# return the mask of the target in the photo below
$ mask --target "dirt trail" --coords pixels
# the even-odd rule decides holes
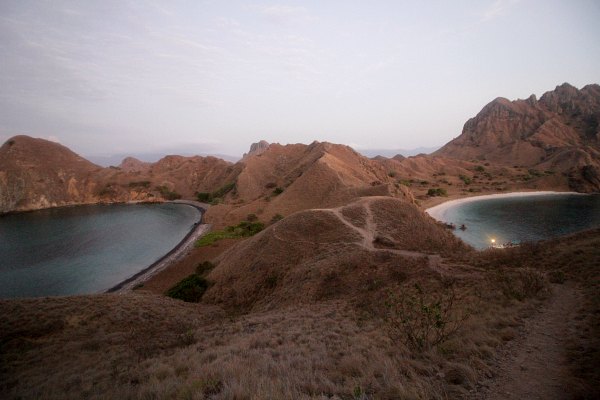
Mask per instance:
[[[535,399],[554,400],[571,398],[569,386],[570,374],[565,347],[565,341],[569,336],[578,302],[578,293],[575,289],[567,285],[554,285],[552,297],[547,305],[538,314],[528,321],[520,335],[500,357],[498,362],[496,377],[483,382],[472,398],[489,400],[512,399]]]

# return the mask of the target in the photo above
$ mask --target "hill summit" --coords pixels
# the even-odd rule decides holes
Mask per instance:
[[[533,94],[528,99],[511,101],[500,97],[487,104],[476,116],[465,123],[462,134],[433,154],[463,160],[487,161],[496,164],[510,166],[536,167],[541,170],[554,170],[570,174],[576,179],[580,179],[582,185],[593,185],[600,189],[600,86],[596,84],[587,85],[580,90],[565,82],[552,91],[546,92],[538,101]]]

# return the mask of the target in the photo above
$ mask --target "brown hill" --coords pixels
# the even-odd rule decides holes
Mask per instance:
[[[572,188],[577,190],[594,191],[600,190],[598,183],[600,179],[600,86],[595,84],[585,86],[580,90],[566,83],[546,93],[538,101],[534,95],[525,100],[510,101],[504,98],[497,98],[482,109],[476,117],[472,118],[465,123],[462,134],[437,151],[434,155],[466,160],[485,161],[500,165],[533,167],[570,174]]]
[[[228,224],[237,223],[251,213],[256,214],[264,221],[268,221],[277,214],[285,216],[304,209],[338,206],[358,197],[377,195],[389,195],[412,199],[410,192],[393,181],[380,164],[361,155],[348,146],[315,142],[309,145],[299,144],[285,145],[271,144],[263,153],[249,157],[237,164],[241,170],[237,177],[235,189],[225,197],[224,203],[211,207],[206,216],[209,222],[220,224]]]
[[[94,193],[97,189],[98,184],[97,177],[102,168],[86,160],[60,144],[40,139],[36,139],[26,136],[15,136],[4,143],[0,149],[0,213],[15,210],[44,208],[67,204],[84,203],[94,201]]]
[[[128,172],[146,172],[150,165],[150,163],[142,161],[133,157],[127,157],[123,159],[119,167],[121,170]]]
[[[404,200],[378,196],[362,198],[350,204],[338,208],[308,210],[295,213],[255,236],[234,246],[217,260],[218,265],[208,277],[215,284],[209,289],[204,298],[207,303],[217,303],[227,308],[242,309],[272,308],[336,297],[353,298],[360,295],[371,280],[379,281],[384,286],[399,276],[415,273],[436,272],[440,258],[437,254],[449,256],[468,252],[468,247],[413,204]]]
[[[214,157],[193,157],[167,156],[155,163],[145,163],[132,158],[125,159],[120,167],[102,168],[86,160],[60,144],[41,139],[37,139],[26,136],[15,136],[7,141],[0,149],[0,213],[15,211],[21,211],[76,204],[91,204],[101,202],[158,201],[180,197],[193,198],[196,192],[215,190],[226,183],[234,180],[239,171],[230,163]]]

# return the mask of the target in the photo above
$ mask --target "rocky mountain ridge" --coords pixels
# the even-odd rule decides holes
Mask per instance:
[[[430,184],[467,185],[461,190],[471,192],[481,190],[468,185],[479,174],[495,185],[502,185],[513,176],[528,184],[525,189],[532,190],[541,187],[530,179],[541,179],[544,187],[590,192],[600,192],[600,85],[588,85],[580,90],[564,83],[538,99],[534,96],[513,102],[500,97],[488,104],[473,118],[466,122],[462,134],[432,155],[368,159],[347,146],[325,143],[279,145],[262,140],[253,144],[242,160],[235,164],[213,157],[199,157],[167,156],[154,163],[143,162],[131,157],[125,158],[119,167],[103,168],[88,161],[59,144],[22,135],[11,138],[0,147],[0,213],[31,210],[66,205],[104,202],[161,201],[182,197],[192,199],[200,193],[217,205],[208,214],[209,219],[236,222],[250,213],[261,214],[261,218],[267,219],[309,208],[333,207],[361,196],[384,195],[402,197],[412,201],[411,182],[419,181],[426,195]],[[506,190],[506,186],[489,186],[489,190]]]
[[[546,92],[539,100],[533,95],[527,99],[511,101],[504,98],[497,98],[484,107],[476,116],[465,123],[462,134],[437,151],[434,155],[469,161],[488,162],[498,165],[532,167],[564,173],[570,176],[575,190],[600,190],[598,185],[600,174],[600,86],[596,84],[588,85],[579,90],[565,82],[552,91]]]

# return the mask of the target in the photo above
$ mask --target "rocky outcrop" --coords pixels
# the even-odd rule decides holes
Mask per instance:
[[[261,154],[268,149],[270,145],[267,141],[263,140],[261,140],[257,143],[252,143],[250,147],[250,149],[248,153],[244,153],[242,160],[246,159],[248,157],[257,155]]]
[[[584,187],[586,191],[598,191],[600,188],[593,179],[589,180],[589,167],[600,168],[600,86],[596,84],[588,85],[580,90],[566,83],[546,93],[538,101],[534,95],[525,100],[510,101],[504,98],[497,98],[483,108],[476,116],[465,123],[462,134],[437,151],[433,155],[465,160],[485,161],[500,165],[534,167],[544,170],[564,173],[583,183],[577,187]]]

